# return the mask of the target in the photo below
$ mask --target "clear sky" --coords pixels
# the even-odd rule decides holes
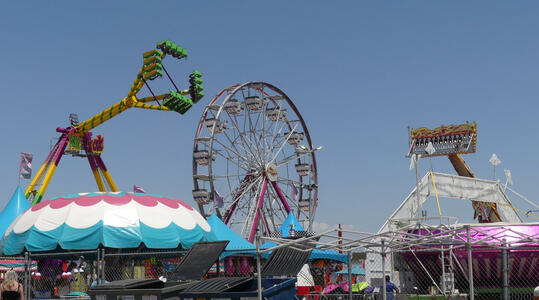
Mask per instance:
[[[183,116],[174,113],[129,111],[99,127],[94,133],[105,135],[105,153],[103,157],[120,189],[130,191],[133,184],[141,185],[148,191],[182,199],[192,204],[192,151],[195,129],[205,104],[221,89],[234,83],[258,80],[274,84],[290,96],[307,122],[314,144],[325,146],[318,154],[320,203],[316,221],[332,225],[342,223],[363,231],[376,231],[415,185],[415,174],[408,171],[407,146],[407,127],[434,127],[469,121],[478,122],[478,152],[464,157],[479,177],[492,178],[493,172],[488,160],[493,152],[500,158],[499,179],[504,181],[502,168],[512,170],[516,190],[537,202],[538,139],[539,57],[539,3],[534,1],[132,1],[8,1],[0,9],[1,98],[0,121],[0,206],[4,205],[16,188],[20,151],[35,154],[34,173],[46,157],[57,126],[67,126],[69,113],[77,113],[82,120],[88,118],[125,97],[140,66],[141,53],[153,47],[158,40],[170,39],[187,48],[190,54],[188,60],[170,67],[179,81],[195,68],[204,72],[206,98]],[[64,157],[50,185],[46,196],[97,190],[87,162],[81,158]],[[443,214],[458,215],[464,221],[471,221],[472,209],[468,202],[443,199]],[[453,172],[447,158],[433,159],[435,171]],[[429,162],[423,159],[420,172],[425,172]],[[515,198],[515,203],[526,210],[529,206]]]

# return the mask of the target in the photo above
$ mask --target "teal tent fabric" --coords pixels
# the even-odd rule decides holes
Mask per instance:
[[[243,254],[250,254],[254,255],[256,252],[256,247],[251,243],[232,230],[225,224],[214,214],[207,219],[208,224],[211,226],[211,231],[214,236],[213,239],[218,240],[228,240],[230,241],[225,250],[226,251],[222,256],[224,257],[232,255]]]
[[[289,237],[289,234],[292,228],[295,231],[304,231],[304,229],[292,212],[290,212],[285,220],[282,225],[280,229],[283,238]]]
[[[23,193],[19,185],[15,191],[11,198],[4,208],[0,213],[0,233],[2,238],[5,232],[9,227],[14,220],[21,214],[29,208],[31,207]]]
[[[365,270],[360,266],[352,266],[351,274],[356,275],[365,275]],[[346,268],[342,270],[338,272],[336,273],[338,274],[348,274],[348,269]]]

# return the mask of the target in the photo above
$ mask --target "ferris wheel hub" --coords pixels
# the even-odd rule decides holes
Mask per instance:
[[[278,175],[277,166],[273,163],[268,163],[266,166],[266,176],[271,182],[275,182],[277,179]]]

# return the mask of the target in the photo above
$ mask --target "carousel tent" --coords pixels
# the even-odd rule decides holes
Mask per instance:
[[[134,248],[143,244],[148,248],[189,248],[198,241],[212,241],[211,227],[202,216],[189,205],[179,200],[151,194],[114,192],[91,193],[75,194],[43,201],[35,205],[19,216],[4,233],[5,244],[3,250],[5,254],[10,255],[20,254],[25,251],[48,251],[60,248],[64,250],[85,250],[98,248],[100,245],[113,248]]]
[[[30,206],[19,185],[13,195],[2,211],[0,213],[0,233],[2,237],[5,232],[14,220],[21,214],[30,207]]]

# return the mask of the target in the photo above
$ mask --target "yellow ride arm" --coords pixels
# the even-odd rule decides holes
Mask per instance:
[[[475,174],[464,160],[460,154],[449,154],[448,157],[458,175],[466,177],[476,178]],[[480,215],[480,205],[492,206],[488,217],[490,222],[501,222],[502,220],[500,215],[497,209],[496,203],[492,203],[472,201],[472,205],[476,213]]]

